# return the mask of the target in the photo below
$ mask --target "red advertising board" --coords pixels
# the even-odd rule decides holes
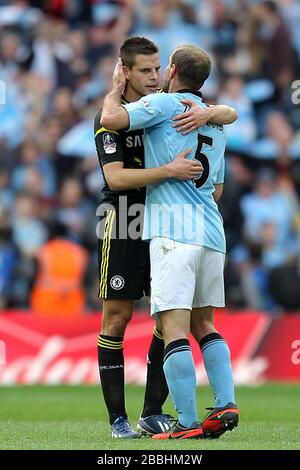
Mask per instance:
[[[292,314],[290,315],[285,315],[279,318],[273,320],[272,325],[265,337],[260,347],[256,354],[267,359],[268,363],[264,376],[267,380],[276,381],[280,380],[291,381],[300,381],[300,314]]]
[[[101,315],[88,315],[73,319],[37,317],[29,313],[10,313],[0,314],[0,384],[33,384],[37,383],[60,384],[98,383],[97,346],[97,339],[101,322]],[[253,359],[253,355],[269,327],[270,321],[268,315],[261,313],[239,313],[231,314],[221,311],[216,313],[216,325],[221,334],[225,337],[229,344],[231,352],[236,383],[258,382],[266,371],[268,362],[262,355]],[[146,357],[152,334],[153,322],[147,313],[136,313],[126,333],[124,343],[126,383],[144,384],[146,371]],[[206,375],[203,365],[199,348],[195,341],[191,341],[197,371],[198,383],[206,383]]]

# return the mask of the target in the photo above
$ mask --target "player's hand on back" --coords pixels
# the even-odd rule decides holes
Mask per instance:
[[[173,178],[181,180],[188,180],[196,178],[203,172],[203,166],[198,160],[194,159],[190,159],[184,158],[189,155],[192,149],[190,148],[177,155],[177,156],[172,162],[168,164],[171,176]]]
[[[174,122],[173,127],[175,127],[177,131],[182,133],[184,135],[188,134],[193,131],[204,125],[208,122],[210,118],[211,112],[210,108],[200,108],[196,103],[191,100],[185,99],[181,100],[181,102],[190,108],[185,112],[176,116],[172,119],[176,122]]]
[[[126,78],[124,73],[123,64],[121,58],[118,58],[118,60],[115,67],[113,75],[113,87],[116,88],[117,88],[123,93],[124,90],[126,85]]]

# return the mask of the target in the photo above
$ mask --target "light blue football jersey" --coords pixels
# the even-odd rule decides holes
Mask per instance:
[[[157,236],[165,237],[189,244],[196,244],[226,253],[226,248],[223,221],[213,197],[214,185],[224,182],[224,164],[225,138],[223,127],[218,125],[209,123],[189,134],[184,136],[172,127],[174,115],[183,113],[187,107],[180,102],[184,98],[192,100],[202,108],[207,107],[202,101],[200,92],[184,90],[173,93],[162,93],[152,94],[124,106],[129,115],[130,123],[130,130],[144,128],[145,168],[151,168],[161,166],[171,162],[179,153],[191,147],[192,151],[188,158],[199,158],[204,168],[202,175],[195,181],[181,181],[174,179],[168,179],[156,184],[147,187],[147,192],[143,236],[143,240],[150,240]]]

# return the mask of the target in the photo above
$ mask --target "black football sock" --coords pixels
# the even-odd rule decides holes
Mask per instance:
[[[143,411],[141,415],[143,418],[152,415],[162,414],[162,407],[166,400],[169,392],[163,369],[164,347],[164,343],[162,333],[155,328],[153,332],[152,342],[151,343],[148,354],[147,369],[147,379]]]
[[[109,414],[110,424],[114,422],[116,418],[122,416],[127,420],[127,416],[125,408],[124,383],[124,366],[123,343],[123,338],[104,335],[101,334],[98,339],[98,359],[100,378],[105,403]]]

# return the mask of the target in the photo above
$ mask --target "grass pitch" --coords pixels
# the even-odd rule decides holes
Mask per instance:
[[[240,449],[245,450],[261,449],[280,450],[300,449],[300,385],[269,384],[258,387],[237,387],[236,396],[241,413],[239,427],[232,432],[227,432],[218,440],[157,441],[145,438],[137,440],[120,440],[111,438],[107,415],[102,399],[102,395],[98,387],[66,386],[53,387],[43,386],[17,387],[0,387],[0,449],[59,449],[130,450],[134,449],[149,450],[181,450],[185,449],[230,450]],[[126,391],[127,410],[131,423],[135,425],[142,407],[144,389],[141,387],[127,386]],[[198,407],[201,420],[205,414],[205,406],[211,406],[213,402],[209,387],[198,387]],[[175,414],[169,400],[163,411]]]

